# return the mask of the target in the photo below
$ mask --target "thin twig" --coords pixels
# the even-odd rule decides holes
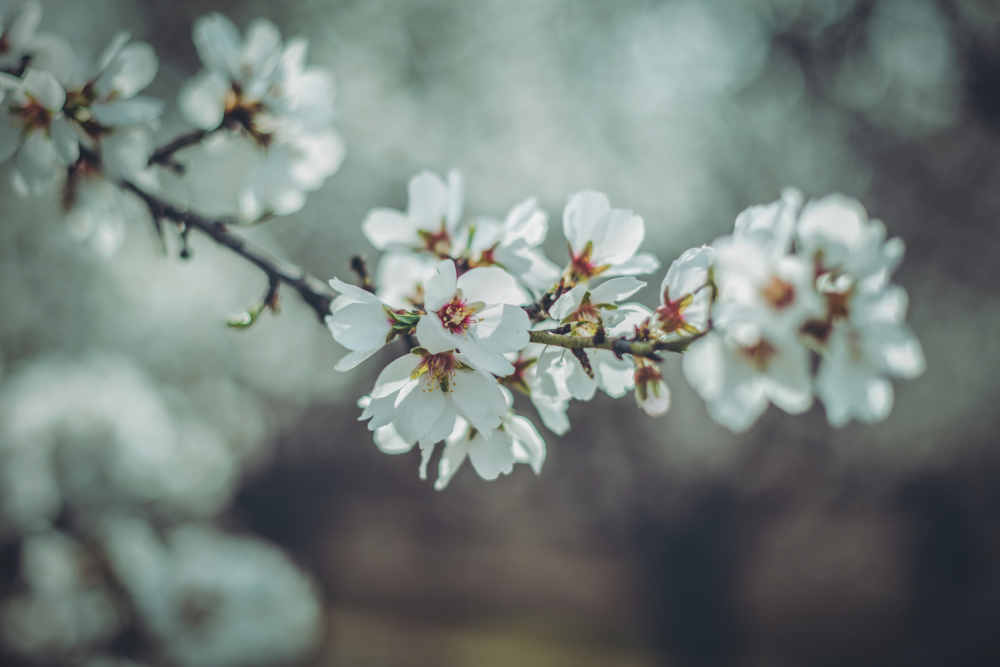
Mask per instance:
[[[351,258],[350,267],[360,281],[360,286],[365,290],[374,294],[376,291],[376,286],[368,271],[366,259],[360,255],[356,255]]]
[[[174,159],[172,155],[181,150],[196,145],[211,134],[221,129],[223,125],[211,130],[199,129],[180,136],[154,151],[147,162],[151,166],[158,165],[166,167],[178,174],[184,173],[184,165]]]
[[[331,302],[338,295],[323,281],[306,273],[301,269],[275,257],[230,231],[224,222],[210,219],[173,205],[127,181],[121,184],[124,189],[138,195],[145,203],[153,217],[171,220],[182,228],[196,229],[213,239],[218,244],[228,248],[262,270],[270,280],[284,283],[297,291],[301,297],[315,312],[322,322],[329,315]]]

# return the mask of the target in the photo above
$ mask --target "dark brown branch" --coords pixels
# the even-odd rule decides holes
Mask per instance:
[[[331,302],[337,295],[328,284],[296,267],[273,256],[230,231],[224,222],[209,219],[190,211],[179,208],[129,182],[123,182],[122,187],[140,197],[145,203],[154,219],[169,219],[184,229],[196,229],[210,237],[218,244],[228,248],[262,270],[273,284],[283,283],[296,290],[304,301],[314,310],[322,322],[329,313]]]
[[[158,165],[166,167],[178,174],[184,173],[184,166],[173,158],[174,154],[179,151],[198,144],[205,138],[222,127],[222,125],[212,130],[196,130],[180,136],[154,151],[147,162],[151,166]]]
[[[366,259],[360,255],[356,255],[351,258],[350,267],[352,271],[356,274],[360,282],[360,286],[365,290],[374,294],[376,291],[376,286],[368,271]]]

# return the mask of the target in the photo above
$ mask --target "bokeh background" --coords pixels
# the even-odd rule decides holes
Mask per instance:
[[[288,293],[281,313],[242,333],[225,328],[225,320],[263,295],[265,278],[204,239],[193,237],[193,259],[163,253],[140,206],[117,255],[101,258],[68,234],[56,198],[19,200],[9,185],[10,164],[0,166],[0,659],[3,665],[553,665],[1000,665],[1000,260],[1000,5],[992,0],[482,1],[46,0],[44,25],[93,58],[121,27],[157,48],[161,71],[149,92],[169,100],[159,139],[185,131],[174,101],[178,87],[200,67],[189,36],[193,19],[210,10],[222,11],[243,29],[257,16],[310,40],[310,60],[337,74],[339,128],[348,148],[347,162],[298,214],[248,231],[246,235],[322,278],[347,277],[350,254],[368,253],[359,223],[374,206],[405,208],[406,182],[418,170],[459,168],[466,176],[468,214],[494,216],[535,195],[557,224],[569,193],[595,188],[646,219],[649,247],[668,263],[685,249],[727,233],[741,208],[775,199],[786,184],[814,197],[837,190],[859,198],[908,248],[896,280],[910,292],[910,322],[926,349],[927,374],[897,387],[895,409],[883,424],[831,430],[820,407],[795,418],[771,409],[750,432],[736,437],[712,422],[670,358],[663,368],[676,400],[666,418],[646,419],[628,398],[571,405],[572,430],[563,438],[545,432],[549,455],[540,478],[525,467],[490,484],[464,469],[443,493],[417,478],[418,453],[392,457],[377,452],[354,404],[378,373],[378,362],[343,375],[332,369],[341,352],[309,310]],[[224,183],[239,178],[239,164],[195,150],[184,154],[190,175],[172,186],[179,197],[225,213]],[[555,223],[548,248],[556,262],[565,258]]]

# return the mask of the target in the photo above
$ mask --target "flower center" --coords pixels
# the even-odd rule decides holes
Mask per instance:
[[[431,232],[422,230],[417,232],[424,244],[425,250],[441,258],[448,258],[451,249],[450,240],[450,236],[442,220],[441,229],[437,232]]]
[[[765,301],[772,307],[779,310],[787,307],[793,303],[795,296],[795,291],[793,286],[789,283],[775,276],[771,276],[768,282],[760,292]]]
[[[598,276],[606,271],[612,265],[594,265],[592,262],[593,242],[588,242],[581,253],[577,256],[570,247],[570,255],[571,259],[568,271],[572,279],[579,280],[587,280]]]
[[[483,308],[483,304],[478,302],[470,304],[459,296],[456,296],[436,313],[444,326],[452,333],[461,333],[480,320],[474,314]]]
[[[748,357],[751,363],[759,370],[763,371],[766,367],[777,351],[775,347],[765,340],[763,339],[751,346],[742,348],[743,353]]]
[[[24,130],[29,131],[41,128],[47,129],[50,125],[52,116],[51,112],[38,102],[29,96],[28,101],[25,105],[13,110],[21,119],[24,125]]]
[[[463,365],[455,359],[452,350],[443,353],[431,354],[425,354],[422,361],[418,365],[411,376],[414,380],[423,375],[426,385],[424,391],[432,391],[439,386],[443,392],[450,392],[456,372]]]

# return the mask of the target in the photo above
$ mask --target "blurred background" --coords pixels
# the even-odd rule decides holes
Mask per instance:
[[[161,71],[148,92],[168,100],[159,143],[188,130],[176,109],[176,91],[200,66],[189,36],[195,17],[221,10],[243,29],[258,16],[310,41],[310,60],[338,76],[338,127],[348,147],[347,161],[299,214],[250,230],[247,236],[321,278],[347,277],[350,254],[368,253],[359,224],[373,206],[406,207],[406,183],[418,170],[459,168],[467,180],[466,214],[498,216],[526,197],[537,195],[553,221],[549,256],[565,260],[557,225],[568,194],[593,187],[646,219],[648,244],[665,262],[730,230],[737,213],[793,184],[812,197],[838,191],[857,197],[908,247],[897,281],[910,292],[910,322],[926,349],[927,374],[897,387],[895,409],[883,424],[831,430],[820,407],[795,418],[771,409],[748,433],[737,437],[712,422],[670,358],[663,366],[675,403],[663,419],[647,419],[628,398],[571,404],[572,430],[563,438],[544,431],[549,455],[540,478],[525,466],[490,484],[463,469],[443,493],[417,478],[418,453],[389,457],[377,451],[354,403],[380,370],[376,361],[345,375],[332,370],[342,351],[293,294],[248,332],[229,331],[224,321],[262,296],[265,278],[204,238],[192,237],[194,256],[187,262],[163,251],[138,204],[123,247],[110,259],[95,254],[68,233],[56,197],[20,200],[9,185],[10,163],[0,174],[0,665],[342,665],[347,666],[1000,665],[1000,289],[1000,4],[991,0],[503,1],[46,0],[43,26],[94,58],[120,28],[157,48]],[[191,169],[174,191],[208,210],[226,212],[214,186],[239,168],[196,149],[180,155]],[[638,295],[654,304],[655,288]]]

